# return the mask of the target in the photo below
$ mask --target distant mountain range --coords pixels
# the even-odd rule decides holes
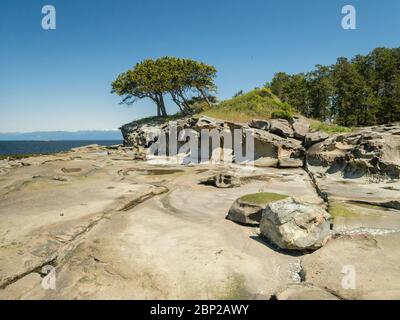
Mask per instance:
[[[120,130],[107,130],[103,131],[99,130],[95,130],[87,131],[77,131],[73,132],[67,131],[46,131],[40,132],[18,133],[0,133],[0,141],[64,141],[87,140],[123,140]]]

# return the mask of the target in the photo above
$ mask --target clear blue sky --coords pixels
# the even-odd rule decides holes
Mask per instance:
[[[128,108],[118,104],[119,98],[110,94],[110,82],[121,72],[126,70],[142,59],[167,55],[193,58],[214,65],[218,70],[219,99],[223,99],[231,96],[240,89],[249,90],[270,80],[275,72],[282,71],[292,73],[310,70],[316,64],[331,64],[340,56],[352,56],[359,53],[364,54],[377,46],[398,47],[400,38],[400,0],[347,0],[200,0],[106,0],[0,0],[0,132],[48,130],[111,129],[136,118],[154,114],[155,109],[149,100]],[[48,3],[57,8],[57,31],[44,31],[41,27],[41,8]],[[346,4],[353,4],[357,10],[357,30],[342,30],[341,25],[341,7]],[[171,103],[169,112],[176,111]]]

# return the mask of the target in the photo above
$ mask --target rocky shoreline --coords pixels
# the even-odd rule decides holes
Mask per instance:
[[[154,134],[157,130],[168,130],[166,123],[128,124],[121,128],[125,145],[109,147],[88,146],[57,154],[0,162],[0,299],[112,299],[116,298],[159,299],[400,299],[400,251],[398,244],[400,233],[400,125],[391,125],[362,128],[349,133],[331,135],[311,131],[307,119],[299,117],[290,122],[286,120],[254,120],[246,124],[232,123],[205,117],[178,119],[178,128],[230,130],[234,128],[252,128],[255,132],[255,167],[248,167],[233,163],[191,165],[153,164],[146,161],[146,150],[156,141]],[[41,269],[50,265],[56,269],[57,290],[44,290],[41,284],[45,276]]]

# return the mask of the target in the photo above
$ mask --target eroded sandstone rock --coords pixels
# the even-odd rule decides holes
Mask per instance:
[[[325,246],[311,255],[305,256],[302,260],[302,265],[305,277],[305,281],[328,289],[344,299],[400,299],[400,280],[399,276],[400,254],[399,244],[400,236],[399,232],[393,234],[373,237],[361,236],[357,236],[335,239],[331,241]]]
[[[400,176],[400,136],[392,135],[393,129],[385,131],[386,126],[376,128],[368,128],[352,133],[336,135],[313,145],[307,151],[307,161],[310,166],[325,167],[326,173],[331,174],[341,172],[343,177],[354,179],[366,176],[379,176],[390,179],[398,179]]]

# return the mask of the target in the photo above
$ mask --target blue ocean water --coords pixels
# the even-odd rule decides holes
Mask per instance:
[[[94,144],[108,146],[122,143],[122,140],[77,140],[73,141],[0,141],[0,155],[10,155],[33,154],[48,154],[67,151],[73,148]]]

